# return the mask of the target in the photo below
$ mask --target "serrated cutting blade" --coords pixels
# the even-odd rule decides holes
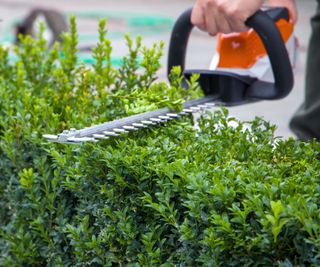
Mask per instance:
[[[183,104],[183,111],[175,114],[174,111],[168,108],[164,108],[153,111],[135,115],[112,121],[77,130],[76,129],[66,130],[57,135],[46,134],[42,136],[49,141],[54,142],[72,144],[86,142],[95,142],[112,137],[116,137],[139,129],[151,127],[157,125],[165,124],[166,122],[174,119],[178,119],[182,116],[208,109],[213,107],[218,98],[215,96],[207,96],[202,98],[190,101]]]

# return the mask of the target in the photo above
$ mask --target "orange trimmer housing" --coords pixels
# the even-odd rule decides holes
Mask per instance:
[[[183,78],[182,85],[187,88],[191,77],[196,74],[199,78],[198,81],[205,95],[212,95],[216,97],[217,101],[227,106],[231,106],[244,104],[261,100],[276,100],[284,98],[291,92],[294,82],[292,67],[295,62],[296,45],[293,28],[294,24],[287,9],[283,7],[259,10],[244,22],[248,27],[253,29],[243,33],[223,34],[219,36],[217,52],[214,56],[209,69],[185,69],[186,50],[190,34],[194,26],[191,22],[192,9],[188,9],[179,17],[174,26],[171,36],[169,48],[168,65],[168,76],[173,66],[179,66],[183,72]]]
[[[257,63],[260,58],[267,56],[266,50],[261,40],[256,32],[252,28],[246,32],[239,33],[225,34],[219,34],[217,44],[217,52],[219,56],[216,68],[225,69],[223,68],[230,69],[228,68],[248,69],[252,67]],[[281,34],[284,43],[287,44],[289,40],[294,34],[294,23],[292,19],[288,21],[284,19],[280,19],[276,24]]]

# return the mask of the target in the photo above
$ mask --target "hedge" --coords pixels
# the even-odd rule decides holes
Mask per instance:
[[[75,20],[71,18],[71,33],[64,34],[62,44],[56,44],[49,52],[42,33],[36,41],[30,37],[23,38],[20,46],[13,48],[19,60],[10,63],[8,49],[0,47],[0,266],[301,266],[320,265],[320,204],[319,143],[315,141],[307,143],[275,137],[275,126],[259,118],[249,122],[242,122],[230,116],[225,108],[212,113],[202,113],[197,123],[190,117],[170,122],[165,126],[133,132],[126,136],[94,143],[68,145],[49,143],[41,135],[48,133],[58,133],[65,129],[84,127],[133,114],[166,106],[179,110],[183,102],[202,95],[194,77],[188,90],[182,89],[180,71],[176,67],[171,74],[172,84],[157,81],[156,73],[160,67],[159,60],[162,55],[162,44],[147,48],[142,45],[140,37],[135,40],[126,37],[129,52],[118,69],[111,65],[111,42],[106,38],[105,21],[100,21],[100,40],[92,52],[96,62],[91,66],[83,65],[77,58],[77,34]]]

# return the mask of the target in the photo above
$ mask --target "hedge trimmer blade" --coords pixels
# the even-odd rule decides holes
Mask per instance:
[[[151,126],[158,125],[174,119],[178,119],[182,116],[192,113],[198,112],[202,110],[208,109],[216,105],[217,96],[207,96],[202,98],[190,101],[183,104],[183,111],[176,113],[168,108],[164,108],[153,111],[143,113],[108,122],[82,129],[79,130],[75,129],[66,130],[57,135],[47,134],[43,136],[49,141],[60,143],[65,143],[72,144],[86,142],[96,142],[100,140],[108,139],[111,137],[116,137],[131,131],[135,131],[141,128],[147,128]]]

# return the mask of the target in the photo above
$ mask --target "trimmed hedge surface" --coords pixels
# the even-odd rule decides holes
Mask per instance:
[[[100,40],[93,52],[96,62],[92,67],[77,63],[77,36],[74,18],[71,18],[71,33],[65,34],[61,45],[56,44],[51,51],[47,51],[46,44],[41,34],[37,41],[27,37],[15,51],[18,56],[18,62],[9,62],[7,49],[0,49],[0,266],[302,266],[319,265],[320,229],[319,142],[304,143],[291,139],[285,140],[274,137],[275,127],[258,118],[252,122],[244,123],[228,116],[227,110],[223,109],[212,114],[203,113],[195,128],[190,117],[168,123],[165,127],[142,130],[117,139],[102,141],[97,144],[66,145],[47,143],[41,134],[58,132],[72,127],[78,128],[165,106],[179,109],[183,101],[198,97],[202,94],[197,85],[195,76],[188,92],[180,87],[180,71],[176,68],[172,73],[172,85],[155,81],[161,55],[162,45],[144,48],[139,37],[135,42],[126,36],[129,52],[118,70],[110,65],[111,44],[105,37],[105,21],[100,22]]]

